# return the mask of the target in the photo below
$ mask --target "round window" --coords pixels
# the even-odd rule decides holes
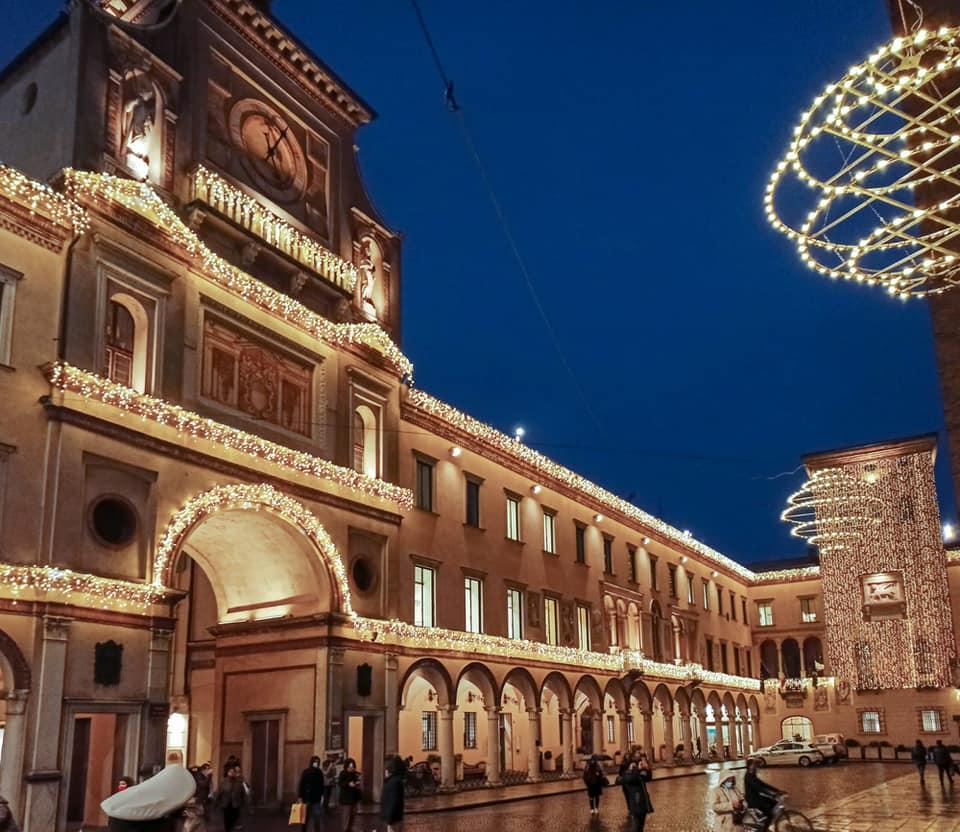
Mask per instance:
[[[136,534],[138,522],[135,510],[127,501],[118,497],[111,496],[100,498],[94,503],[90,512],[90,524],[95,535],[103,543],[110,546],[121,546],[130,542]]]
[[[354,584],[359,591],[364,592],[368,591],[373,587],[376,575],[375,570],[371,563],[366,558],[358,558],[353,562],[351,570]]]

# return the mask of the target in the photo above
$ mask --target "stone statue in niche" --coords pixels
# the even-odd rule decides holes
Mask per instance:
[[[94,681],[96,685],[109,686],[119,685],[121,679],[123,646],[112,640],[95,644],[94,671]]]
[[[814,702],[815,710],[819,711],[828,710],[828,702],[827,691],[824,686],[819,686],[815,689],[814,696]]]
[[[152,82],[142,69],[133,69],[124,73],[123,88],[123,105],[121,113],[120,152],[121,159],[128,169],[139,178],[146,179],[149,172],[151,143],[157,121],[158,109],[158,101]]]
[[[361,240],[361,256],[358,268],[359,300],[360,309],[369,318],[376,320],[377,312],[374,300],[374,294],[376,286],[376,279],[377,261],[379,253],[376,242],[371,237],[366,237]]]

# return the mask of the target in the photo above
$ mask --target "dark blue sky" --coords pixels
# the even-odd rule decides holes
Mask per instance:
[[[798,0],[792,3],[527,2],[457,3],[421,0],[422,8],[551,322],[600,427],[587,412],[526,290],[452,115],[444,108],[440,83],[408,1],[358,0],[349,3],[277,0],[274,13],[379,111],[379,119],[358,135],[366,184],[385,218],[404,235],[404,349],[415,363],[417,385],[504,430],[521,423],[534,446],[741,561],[788,556],[805,551],[778,519],[786,498],[802,481],[801,474],[769,479],[798,465],[801,453],[943,429],[927,306],[893,301],[880,291],[829,282],[804,269],[789,243],[767,226],[762,210],[762,191],[800,113],[823,85],[891,36],[883,0]],[[2,64],[54,17],[59,1],[4,2],[6,33],[0,48]],[[940,444],[941,503],[953,520],[944,446]]]

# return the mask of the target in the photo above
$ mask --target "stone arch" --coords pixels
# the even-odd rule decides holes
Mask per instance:
[[[400,707],[404,709],[406,702],[408,689],[412,681],[419,678],[428,683],[436,692],[439,706],[449,706],[454,702],[453,695],[455,689],[449,673],[442,663],[434,659],[424,658],[413,663],[404,673],[399,686]]]
[[[602,707],[603,699],[599,685],[593,677],[589,675],[583,675],[578,681],[574,689],[574,696],[579,693],[586,697],[591,708],[596,712],[602,711]]]
[[[521,667],[515,667],[506,674],[498,691],[498,702],[502,698],[505,687],[509,684],[518,690],[524,698],[526,709],[539,708],[539,688],[529,671]]]
[[[656,688],[653,693],[653,700],[659,704],[665,713],[672,713],[674,709],[674,699],[672,693],[666,685],[661,683]]]
[[[757,698],[752,695],[749,698],[748,703],[749,709],[751,716],[754,720],[758,720],[760,715],[759,704]]]
[[[626,692],[623,685],[620,680],[614,677],[608,680],[603,692],[604,701],[608,695],[613,701],[616,710],[622,712],[626,711],[628,705]]]
[[[498,702],[497,698],[498,686],[495,677],[486,665],[479,662],[474,662],[465,666],[461,671],[452,690],[455,696],[454,701],[459,694],[461,683],[466,681],[478,688],[484,699],[484,706],[489,707],[496,707]]]
[[[781,645],[782,668],[784,675],[788,678],[798,678],[802,677],[801,654],[799,645],[795,638],[786,638]]]
[[[807,676],[811,676],[815,672],[820,673],[816,669],[817,664],[823,665],[823,651],[821,639],[816,636],[810,636],[803,640],[802,650],[804,671]]]
[[[690,704],[696,709],[698,714],[704,715],[706,711],[706,698],[703,692],[700,688],[695,688],[690,696]]]
[[[682,687],[679,687],[674,696],[674,700],[676,707],[680,709],[681,712],[689,715],[691,702],[690,695],[686,688]]]
[[[716,691],[711,691],[706,698],[707,705],[709,705],[713,712],[714,718],[719,722],[721,715],[721,710],[722,704],[720,696]]]
[[[637,704],[637,709],[643,713],[650,713],[652,710],[652,697],[648,688],[644,682],[637,680],[631,685],[629,693],[630,699]]]
[[[549,690],[558,700],[560,709],[566,711],[570,711],[573,706],[573,693],[567,680],[562,674],[557,671],[553,671],[545,677],[540,688],[540,702],[542,703],[544,692]]]
[[[345,565],[329,535],[314,514],[302,504],[268,484],[222,484],[195,495],[174,515],[160,536],[153,567],[153,584],[159,587],[171,586],[174,559],[186,545],[191,544],[190,555],[200,562],[217,591],[217,565],[197,547],[197,534],[203,535],[206,523],[211,534],[223,534],[229,518],[243,514],[244,522],[250,524],[266,539],[281,540],[283,551],[307,550],[310,554],[295,570],[288,583],[291,603],[307,603],[302,594],[305,585],[328,584],[332,609],[354,617]],[[225,586],[220,584],[217,603],[229,606]],[[248,551],[243,531],[235,546],[241,553]],[[221,547],[217,551],[232,551],[232,546]],[[308,572],[315,580],[307,583]],[[230,569],[221,567],[221,571],[230,574]],[[252,562],[254,558],[246,557],[243,562]]]
[[[28,691],[32,688],[32,675],[30,666],[16,641],[8,634],[0,629],[0,672],[2,672],[2,687],[0,687],[0,697],[13,690]]]
[[[776,644],[772,639],[767,639],[761,643],[759,650],[760,655],[761,673],[761,679],[772,678],[778,678],[780,670],[779,655],[778,649]]]
[[[732,722],[735,720],[735,702],[731,692],[724,692],[722,699],[722,703],[727,715],[727,719]]]

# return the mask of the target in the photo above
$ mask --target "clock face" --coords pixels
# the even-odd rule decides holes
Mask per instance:
[[[306,166],[303,152],[291,128],[280,114],[255,99],[243,99],[235,104],[231,110],[229,120],[231,136],[235,146],[241,151],[241,163],[255,185],[267,195],[279,202],[292,202],[302,197],[306,184]]]

